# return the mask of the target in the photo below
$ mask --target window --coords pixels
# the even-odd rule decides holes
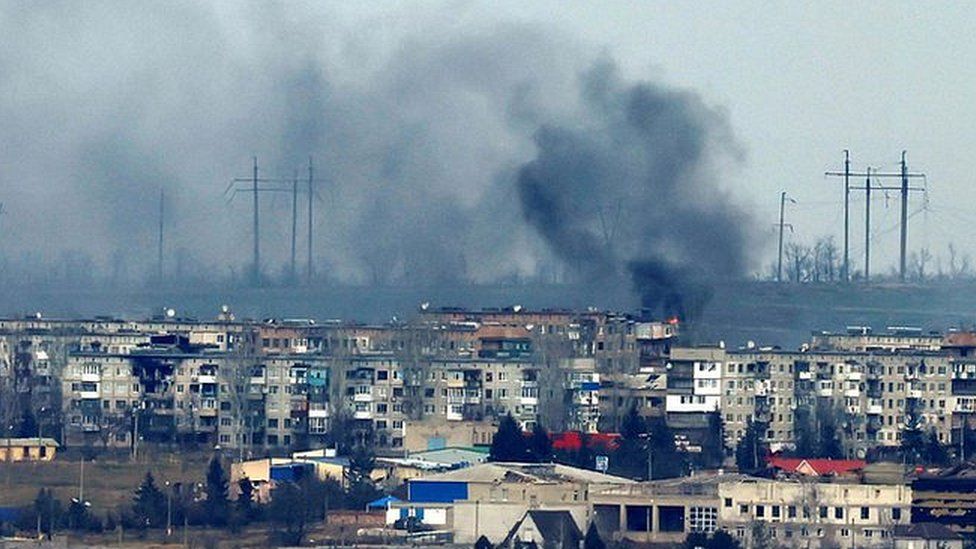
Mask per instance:
[[[863,520],[868,520],[870,517],[870,511],[869,507],[861,507],[860,514],[860,518]]]
[[[691,507],[689,511],[689,526],[691,532],[712,533],[716,531],[717,524],[718,510],[713,507]]]
[[[844,516],[844,509],[841,507],[835,507],[834,515],[835,519],[843,520]]]
[[[896,521],[901,520],[901,509],[897,507],[893,507],[895,508],[892,508],[892,519]]]
[[[729,508],[731,508],[733,504],[733,502],[732,498],[725,498],[724,501],[724,507]]]
[[[826,506],[823,506],[819,507],[819,517],[822,518],[827,518],[828,516],[828,509]]]
[[[850,530],[847,528],[842,528],[841,531],[841,536],[844,537],[849,537],[850,535]]]
[[[376,375],[377,380],[387,380],[388,378],[388,371],[386,370],[378,370],[377,373],[377,377]]]
[[[749,512],[749,506],[744,504],[740,504],[739,507],[739,513],[742,514],[748,514]]]
[[[787,517],[790,518],[795,518],[797,514],[796,511],[796,506],[792,505],[789,505],[787,509]]]
[[[773,506],[771,507],[772,515],[773,518],[780,518],[781,514],[781,507],[777,505],[778,506]]]
[[[763,505],[757,505],[756,508],[756,517],[759,518],[763,518],[765,515],[765,509]]]

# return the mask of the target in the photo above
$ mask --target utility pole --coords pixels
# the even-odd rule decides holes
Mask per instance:
[[[784,223],[784,217],[785,203],[787,199],[787,194],[784,190],[781,194],[780,206],[779,223],[778,225],[779,229],[778,256],[777,271],[777,282],[782,282],[783,245],[784,241],[784,227],[789,225],[792,231],[792,225]],[[789,201],[796,203],[791,197]]]
[[[296,248],[297,226],[297,208],[298,186],[298,173],[296,169],[292,184],[292,216],[291,239],[290,272],[290,278],[293,283],[297,281],[296,260]]]
[[[307,256],[306,284],[310,285],[312,280],[313,250],[312,244],[313,240],[313,201],[314,197],[313,184],[314,180],[313,171],[313,161],[310,155],[308,165],[308,201]]]
[[[872,190],[902,190],[902,233],[903,243],[901,252],[904,257],[907,241],[907,197],[909,191],[924,191],[926,187],[908,187],[908,179],[920,178],[924,180],[927,176],[923,173],[909,173],[904,162],[904,152],[902,169],[897,173],[871,171],[859,172],[852,172],[850,168],[850,158],[849,151],[845,150],[845,158],[844,171],[825,171],[825,177],[843,177],[845,182],[844,205],[845,218],[844,253],[844,279],[849,281],[850,277],[849,263],[849,201],[850,191],[855,190],[865,191],[869,198],[870,193],[869,186],[861,187],[851,187],[849,183],[851,177],[864,177],[879,180],[897,178],[901,180],[901,186],[888,186],[876,184]]]
[[[158,283],[162,283],[163,279],[163,258],[164,236],[164,189],[160,188],[159,215],[159,226],[158,235],[157,258],[157,279]]]
[[[849,255],[850,217],[849,205],[850,199],[850,179],[851,175],[850,166],[850,151],[844,148],[844,170],[840,172],[825,171],[825,176],[843,177],[844,183],[844,220],[843,253],[842,278],[845,282],[850,282],[850,259]]]
[[[259,205],[258,182],[258,164],[256,155],[253,159],[253,176],[252,180],[253,184],[252,188],[253,196],[253,259],[252,282],[255,286],[260,285],[260,258],[259,235]]]
[[[253,157],[253,163],[252,176],[247,178],[233,178],[223,194],[230,194],[229,203],[237,193],[244,192],[253,194],[253,226],[252,230],[253,238],[253,261],[251,273],[251,283],[255,286],[259,286],[261,282],[260,256],[259,193],[264,192],[297,192],[296,178],[287,179],[273,178],[260,178],[257,157]],[[261,187],[261,183],[289,183],[293,185],[289,188],[281,187]],[[249,188],[235,188],[239,184],[246,184]],[[293,217],[295,212],[295,207],[293,207]],[[297,223],[293,220],[293,226]]]
[[[908,194],[909,190],[908,183],[908,175],[906,157],[906,151],[903,150],[901,156],[901,214],[900,237],[900,267],[899,274],[901,283],[905,281],[906,273],[906,258],[907,236],[908,208]]]
[[[866,197],[865,206],[865,242],[864,277],[866,283],[870,280],[870,224],[871,202],[871,169],[869,166],[866,170],[865,197]]]

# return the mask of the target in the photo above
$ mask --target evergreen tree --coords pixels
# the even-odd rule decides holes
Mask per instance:
[[[818,446],[819,433],[816,432],[814,419],[809,406],[804,405],[798,407],[794,413],[794,430],[795,448],[792,454],[796,457],[805,458],[818,457],[820,454]]]
[[[301,545],[307,531],[308,524],[310,520],[308,503],[305,496],[300,488],[292,482],[283,482],[278,484],[273,493],[268,512],[269,519],[275,529],[274,534],[280,543],[294,546]]]
[[[632,407],[622,421],[621,436],[618,446],[611,458],[610,469],[612,473],[632,479],[646,478],[647,466],[647,445],[644,436],[647,430],[647,426],[644,420],[637,411],[636,407]]]
[[[42,488],[39,491],[34,501],[32,508],[33,513],[25,513],[24,516],[31,515],[29,521],[25,524],[20,524],[21,528],[27,530],[32,529],[39,525],[42,533],[50,539],[61,521],[62,517],[62,509],[61,502],[55,498],[50,490]]]
[[[510,462],[524,462],[529,460],[529,454],[527,445],[521,429],[510,413],[501,419],[498,429],[493,438],[489,456],[489,461]]]
[[[763,461],[766,454],[766,448],[764,442],[764,438],[766,427],[765,423],[756,422],[751,419],[747,423],[746,431],[743,436],[739,441],[736,448],[736,462],[737,466],[740,471],[753,471],[759,469],[763,466]]]
[[[354,448],[350,457],[350,462],[347,472],[348,489],[347,496],[347,507],[354,509],[362,509],[369,502],[375,499],[379,494],[371,478],[371,474],[375,466],[375,457],[371,448],[365,444],[359,444]]]
[[[584,537],[584,549],[606,549],[606,545],[601,538],[594,522],[591,522]]]
[[[721,467],[724,461],[726,453],[724,423],[720,411],[716,410],[708,414],[708,425],[702,445],[702,465],[707,468],[716,468]]]
[[[236,504],[236,511],[239,518],[243,524],[247,524],[254,516],[254,492],[253,485],[249,478],[243,477],[237,483],[239,492]]]
[[[651,461],[650,468],[653,480],[679,477],[684,475],[686,466],[683,455],[679,453],[676,447],[673,434],[664,417],[653,417],[648,423],[649,429],[648,436],[649,452]]]
[[[925,447],[925,451],[927,464],[942,466],[948,465],[950,460],[947,448],[939,440],[936,432],[934,429],[930,431]]]
[[[541,463],[547,463],[552,461],[553,452],[552,447],[552,442],[548,433],[538,420],[534,425],[532,434],[529,441],[529,450],[532,462]]]
[[[135,493],[133,513],[138,528],[156,528],[164,525],[166,518],[166,496],[159,490],[151,473],[147,472],[141,484]]]
[[[25,438],[30,438],[37,437],[39,432],[38,425],[35,416],[29,408],[26,408],[23,412],[18,428],[18,437]]]
[[[962,438],[961,445],[962,451],[960,457],[959,455],[961,461],[971,461],[976,460],[976,428],[971,428],[968,421],[964,421],[964,425],[961,429],[960,434]]]
[[[580,432],[580,447],[575,453],[573,461],[573,465],[580,468],[593,470],[595,466],[595,456],[590,447],[591,442],[589,434],[585,432]]]
[[[228,482],[218,455],[214,455],[209,463],[206,478],[206,491],[207,497],[204,503],[204,507],[209,525],[220,526],[226,525],[229,517],[228,486]]]
[[[834,459],[842,459],[844,456],[844,449],[838,436],[837,415],[837,411],[826,406],[818,407],[819,437],[818,452],[815,457]]]
[[[687,535],[683,547],[685,549],[707,549],[709,544],[708,534],[698,532],[692,532]]]

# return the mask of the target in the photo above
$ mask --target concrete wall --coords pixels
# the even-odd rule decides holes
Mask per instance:
[[[472,544],[483,534],[495,545],[501,542],[516,523],[531,507],[522,503],[494,503],[460,502],[453,505],[453,520],[451,527],[455,535],[455,543],[464,544]],[[580,528],[584,533],[589,522],[589,506],[584,503],[574,505],[540,505],[531,509],[552,510],[566,510],[570,512]]]

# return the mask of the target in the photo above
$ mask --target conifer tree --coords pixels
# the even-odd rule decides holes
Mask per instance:
[[[207,516],[208,523],[213,526],[222,526],[226,524],[229,517],[228,488],[228,482],[218,455],[215,455],[209,462],[206,478],[206,489],[207,497],[204,506]]]
[[[539,463],[547,463],[552,461],[553,452],[552,447],[552,442],[548,433],[540,422],[536,422],[533,428],[533,431],[529,441],[529,450],[531,454],[531,461]]]
[[[525,438],[520,427],[510,413],[501,419],[498,429],[493,438],[489,456],[489,461],[514,462],[524,462],[529,460],[529,453]]]
[[[148,470],[141,484],[135,493],[133,513],[139,528],[156,528],[165,524],[166,500],[164,493],[157,487],[152,473]]]

